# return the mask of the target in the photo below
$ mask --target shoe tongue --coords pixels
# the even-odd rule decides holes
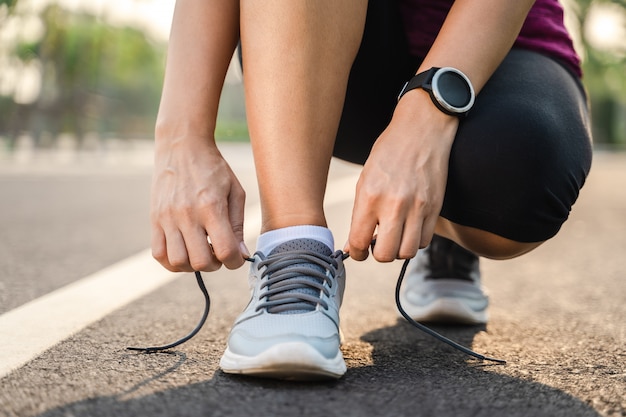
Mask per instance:
[[[326,256],[332,255],[332,250],[323,243],[313,239],[302,238],[288,241],[277,246],[270,252],[269,256],[294,251],[312,251],[320,254]],[[278,314],[299,314],[314,310],[316,305],[304,301],[291,309],[268,308],[268,312]],[[314,288],[306,286],[300,288],[288,290],[282,294],[295,293],[300,293],[309,294],[318,297],[320,296],[320,291]],[[292,268],[300,268],[304,267],[324,273],[324,268],[312,263],[303,262],[286,267],[285,270]],[[289,281],[293,279],[300,279],[304,278],[313,282],[322,283],[320,279],[311,276],[301,275],[301,276],[288,279],[272,286],[274,290],[277,285],[289,285]]]
[[[474,254],[452,241],[439,236],[434,236],[430,245],[427,249],[429,257],[429,273],[428,278],[433,279],[443,278],[448,279],[458,279],[473,282],[475,273],[478,269],[478,257]]]
[[[332,254],[332,250],[327,246],[323,243],[314,239],[301,238],[288,241],[277,246],[270,252],[269,256],[290,251],[307,250],[315,252],[326,256],[330,256]]]

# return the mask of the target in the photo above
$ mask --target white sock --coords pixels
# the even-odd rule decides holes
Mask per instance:
[[[292,226],[269,231],[261,234],[258,239],[257,244],[257,250],[267,255],[277,246],[288,241],[296,239],[313,239],[323,243],[332,251],[334,251],[334,239],[331,231],[326,227],[310,225],[300,225],[298,226]]]

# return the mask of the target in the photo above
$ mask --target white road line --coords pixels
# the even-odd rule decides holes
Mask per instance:
[[[146,250],[102,270],[23,305],[0,316],[0,378],[42,353],[50,347],[122,306],[173,280],[177,276],[166,270],[151,258],[150,250]]]
[[[153,259],[148,249],[39,298],[29,302],[0,316],[0,379],[25,364],[56,344],[121,307],[145,295],[170,282],[179,276],[164,269]],[[326,194],[325,203],[327,207],[352,199],[357,176],[349,176],[330,182]],[[253,243],[261,224],[260,210],[258,205],[249,208],[246,212],[246,242]]]

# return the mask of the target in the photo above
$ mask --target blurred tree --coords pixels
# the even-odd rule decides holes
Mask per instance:
[[[584,52],[583,61],[584,81],[589,93],[592,112],[594,140],[598,143],[617,144],[626,145],[626,39],[623,35],[626,31],[625,27],[617,28],[617,39],[608,39],[609,44],[604,46],[593,43],[589,36],[595,28],[591,25],[599,23],[593,21],[592,17],[594,8],[605,8],[605,13],[610,13],[616,18],[615,23],[626,26],[626,0],[576,0],[575,14],[580,29]],[[599,28],[604,31],[609,28]]]
[[[10,13],[11,13],[17,3],[18,0],[0,0],[0,20],[6,17]]]
[[[38,76],[39,93],[31,100],[20,100],[16,91],[0,93],[0,134],[13,139],[22,132],[30,133],[36,140],[45,134],[55,138],[59,133],[68,132],[80,138],[91,131],[103,136],[110,134],[118,136],[151,136],[163,75],[164,45],[151,40],[140,29],[111,26],[96,16],[68,11],[52,3],[40,12],[38,18],[43,28],[42,35],[35,40],[19,40],[10,51],[10,57],[0,61],[0,65],[9,64],[18,70],[13,83],[32,75],[34,71]],[[626,45],[620,50],[602,48],[589,40],[587,30],[594,7],[614,6],[615,13],[626,13],[626,0],[568,0],[576,6],[574,10],[582,41],[583,68],[592,108],[594,137],[597,143],[626,144]],[[0,0],[0,32],[10,19],[19,19],[16,4],[27,3],[20,0]],[[0,44],[0,54],[8,47]],[[626,43],[626,39],[621,39],[622,46]],[[227,131],[235,130],[229,125]]]
[[[0,18],[2,18],[13,10],[18,0],[0,0]]]
[[[45,132],[54,138],[61,133],[72,133],[80,142],[88,132],[101,135],[114,134],[118,137],[151,135],[163,76],[164,45],[153,42],[141,30],[128,27],[115,27],[90,14],[70,12],[55,4],[51,4],[42,11],[39,17],[44,29],[41,38],[33,42],[17,42],[12,53],[23,67],[35,64],[39,71],[39,92],[34,101],[27,103],[13,103],[12,109],[5,113],[3,107],[7,107],[7,98],[0,99],[0,111],[9,116],[7,123],[0,122],[0,135],[3,129],[11,140],[23,132],[31,133],[37,143]]]

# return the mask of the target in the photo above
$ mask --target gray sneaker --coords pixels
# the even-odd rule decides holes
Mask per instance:
[[[433,322],[471,324],[483,324],[487,322],[488,297],[481,285],[478,257],[450,240],[435,235],[430,245],[426,248],[419,251],[416,257],[411,260],[408,268],[403,290],[400,296],[400,300],[405,311],[415,320],[421,322]]]
[[[343,266],[343,253],[339,251],[333,252],[324,244],[312,239],[296,239],[280,245],[267,256],[259,252],[255,253],[249,276],[251,300],[245,309],[236,320],[229,337],[226,350],[219,364],[225,373],[243,374],[284,379],[308,380],[315,379],[340,378],[347,370],[340,348],[339,311],[345,286],[345,270]]]

